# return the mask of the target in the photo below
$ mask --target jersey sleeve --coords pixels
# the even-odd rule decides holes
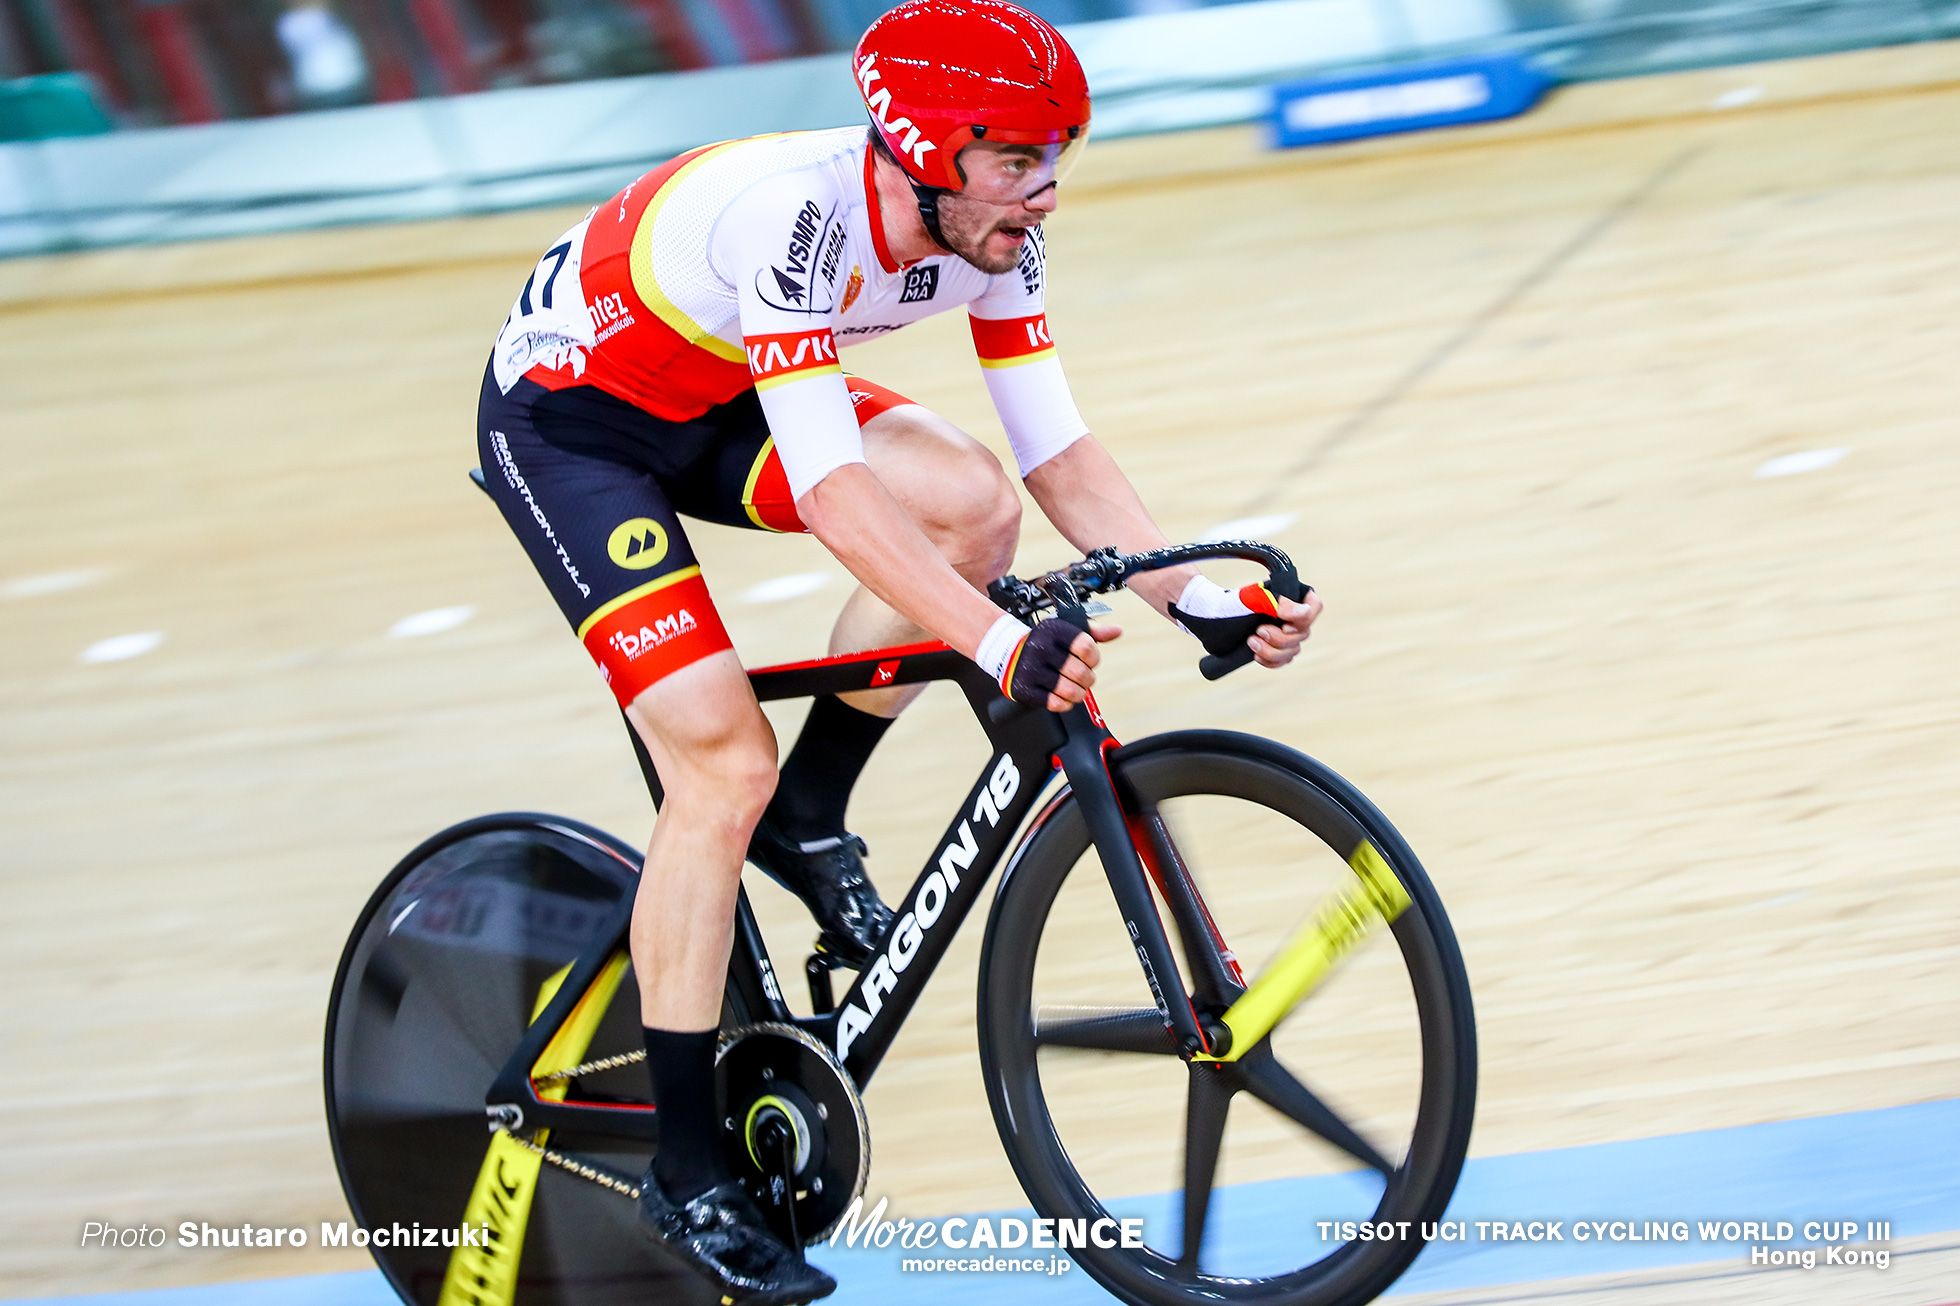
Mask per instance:
[[[777,175],[748,190],[724,211],[710,238],[710,260],[716,271],[736,288],[741,332],[751,374],[793,497],[800,498],[837,467],[865,461],[861,434],[836,353],[831,327],[836,311],[838,265],[845,238],[846,204],[822,173],[805,171]]]
[[[1068,388],[1044,314],[1045,250],[1040,228],[1031,229],[1016,270],[995,276],[988,290],[969,304],[970,328],[989,393],[1007,434],[1023,477],[1089,432]]]

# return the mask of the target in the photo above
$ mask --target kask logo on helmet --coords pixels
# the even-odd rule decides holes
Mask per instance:
[[[898,149],[911,155],[920,170],[925,167],[925,153],[937,149],[934,143],[922,139],[921,131],[907,116],[889,120],[885,114],[892,102],[892,92],[884,87],[873,92],[872,83],[880,79],[882,74],[875,68],[876,52],[866,54],[857,69],[857,76],[868,110],[887,134],[898,139]]]
[[[975,192],[984,202],[1005,204],[1031,196],[1060,180],[1079,154],[1090,119],[1090,97],[1080,61],[1060,33],[1040,17],[1005,0],[906,0],[874,22],[859,41],[853,56],[853,72],[878,138],[914,182],[937,189]],[[962,154],[970,143],[983,140],[991,146],[1034,147],[998,154],[986,176],[974,176]]]

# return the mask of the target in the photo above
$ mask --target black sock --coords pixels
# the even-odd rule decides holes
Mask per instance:
[[[807,842],[843,834],[846,810],[852,790],[869,758],[893,720],[858,710],[831,694],[817,697],[784,766],[768,811],[777,828],[792,841]]]
[[[642,1027],[657,1112],[659,1142],[653,1169],[663,1192],[674,1201],[683,1204],[729,1178],[714,1101],[714,1060],[717,1031],[678,1032]]]

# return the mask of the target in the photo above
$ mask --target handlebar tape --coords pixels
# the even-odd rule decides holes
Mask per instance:
[[[1272,574],[1264,585],[1246,585],[1239,592],[1240,598],[1252,611],[1247,617],[1214,619],[1193,618],[1171,605],[1171,613],[1198,637],[1208,651],[1199,661],[1200,673],[1208,680],[1216,680],[1254,660],[1254,652],[1245,641],[1261,626],[1278,624],[1275,597],[1299,603],[1308,589],[1289,568]]]

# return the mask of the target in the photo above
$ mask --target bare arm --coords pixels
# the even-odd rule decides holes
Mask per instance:
[[[954,570],[866,464],[855,463],[835,468],[796,502],[799,514],[812,532],[860,582],[898,613],[970,658],[1001,611]]]
[[[1128,553],[1168,544],[1125,474],[1094,435],[1084,435],[1060,453],[1030,471],[1023,482],[1050,521],[1080,551],[1109,545]],[[1249,640],[1259,661],[1270,668],[1283,665],[1296,655],[1321,607],[1317,595],[1308,592],[1304,604],[1277,599],[1282,624],[1262,626]],[[1199,570],[1187,565],[1139,575],[1127,586],[1163,615]]]
[[[1161,547],[1169,543],[1148,512],[1125,474],[1095,436],[1087,434],[1027,474],[1024,484],[1052,524],[1080,551],[1111,545],[1126,553]],[[1198,569],[1187,565],[1137,576],[1129,587],[1163,615]]]
[[[810,530],[866,587],[902,616],[936,636],[967,657],[974,658],[985,635],[1004,614],[954,570],[865,464],[848,464],[833,471],[796,502],[801,517]],[[1118,637],[1121,628],[1099,624],[1075,636],[1047,702],[1050,711],[1063,711],[1084,699],[1094,683],[1099,654],[1095,643]]]

